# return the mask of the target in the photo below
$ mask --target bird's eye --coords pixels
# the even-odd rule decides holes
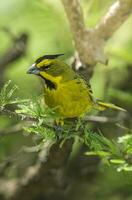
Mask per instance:
[[[45,71],[49,70],[50,66],[51,65],[46,65],[48,66],[44,66],[40,68],[40,71]]]
[[[45,70],[49,70],[50,69],[50,65],[49,65],[45,67]]]

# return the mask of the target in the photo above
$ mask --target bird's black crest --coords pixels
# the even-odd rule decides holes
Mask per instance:
[[[35,61],[36,64],[40,63],[42,60],[47,59],[54,59],[60,56],[65,55],[63,54],[57,54],[53,55],[45,55],[39,58]]]

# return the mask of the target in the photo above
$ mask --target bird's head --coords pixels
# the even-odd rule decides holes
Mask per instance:
[[[57,54],[55,55],[45,55],[37,59],[33,65],[32,63],[32,65],[27,72],[29,74],[33,74],[41,76],[45,78],[45,74],[49,74],[53,76],[56,76],[56,72],[61,72],[61,68],[64,68],[61,65],[61,61],[57,60],[58,57],[63,55],[65,54]]]
[[[39,76],[44,79],[45,82],[48,87],[50,87],[54,85],[54,89],[57,85],[59,85],[60,82],[64,82],[73,79],[75,77],[75,73],[68,65],[61,61],[62,60],[57,59],[58,57],[63,55],[65,54],[57,54],[55,55],[45,55],[37,59],[33,65],[31,66],[27,72],[29,74],[34,74]]]
[[[54,55],[45,55],[37,59],[33,65],[32,63],[32,65],[27,72],[29,74],[34,74],[39,76],[44,79],[45,82],[48,88],[49,87],[51,89],[55,89],[60,82],[61,81],[63,81],[67,70],[67,65],[63,63],[63,62],[58,59],[56,59],[60,56],[65,55],[63,54],[58,54]]]

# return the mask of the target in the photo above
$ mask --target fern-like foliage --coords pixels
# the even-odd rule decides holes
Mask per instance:
[[[17,99],[13,99],[13,95],[17,88],[17,86],[15,86],[11,87],[11,81],[8,81],[1,90],[0,95],[0,107],[1,111],[7,104],[12,104],[17,102]]]
[[[132,171],[132,135],[130,135],[130,133],[125,135],[125,136],[118,137],[116,141],[113,141],[105,137],[100,133],[98,133],[98,134],[91,131],[88,129],[85,130],[84,138],[84,142],[90,149],[87,153],[86,151],[86,155],[91,156],[95,155],[100,157],[104,164],[112,165],[116,167],[118,171]]]
[[[64,126],[62,127],[55,125],[55,121],[60,117],[55,113],[55,109],[51,109],[46,106],[41,98],[32,99],[28,100],[22,100],[15,97],[15,92],[18,86],[12,86],[11,81],[10,81],[1,89],[0,96],[0,111],[3,113],[6,106],[12,104],[16,104],[15,110],[13,112],[21,118],[21,119],[26,121],[26,126],[22,128],[30,134],[38,135],[41,139],[40,142],[43,142],[49,140],[55,141],[59,139],[62,145],[67,139],[72,138],[78,138],[80,142],[81,142],[88,147],[88,151],[86,153],[87,156],[99,156],[103,162],[103,163],[114,166],[116,167],[118,171],[132,171],[132,140],[131,129],[125,136],[119,137],[115,140],[108,139],[101,133],[97,133],[90,130],[88,125],[82,121],[78,120],[70,121],[65,121]]]
[[[21,103],[26,101],[27,100],[22,100],[16,97],[14,97],[14,95],[16,91],[18,88],[16,85],[12,85],[11,80],[9,80],[3,87],[0,92],[0,110],[3,110],[4,109],[6,105]]]

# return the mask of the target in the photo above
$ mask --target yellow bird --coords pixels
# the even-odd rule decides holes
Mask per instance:
[[[109,108],[117,109],[118,110],[125,111],[124,109],[110,103],[104,103],[95,99],[93,96],[91,89],[87,83],[74,71],[66,64],[57,58],[65,54],[57,54],[55,55],[45,55],[37,59],[27,72],[29,74],[34,74],[40,76],[44,81],[44,95],[45,103],[51,108],[55,108],[55,110],[59,115],[61,119],[70,118],[81,117],[85,115],[85,114],[93,109],[102,110]]]

